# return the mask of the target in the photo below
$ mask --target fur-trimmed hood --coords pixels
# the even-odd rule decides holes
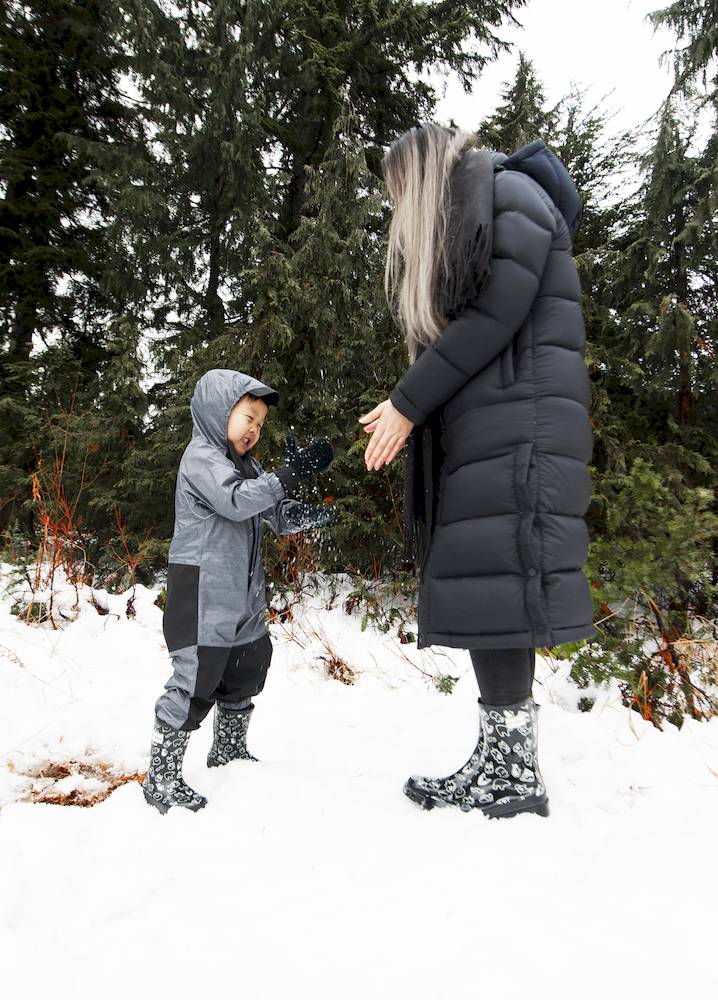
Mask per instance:
[[[450,318],[480,294],[489,279],[493,239],[494,173],[499,170],[514,170],[528,175],[542,187],[562,214],[572,237],[578,227],[582,208],[580,196],[565,166],[543,141],[539,139],[510,155],[485,149],[469,148],[454,167],[449,180],[449,214],[447,234],[447,272],[439,297],[439,308],[442,314]]]

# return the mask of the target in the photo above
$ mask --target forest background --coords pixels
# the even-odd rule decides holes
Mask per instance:
[[[368,626],[394,631],[403,643],[414,639],[416,577],[401,561],[402,462],[379,474],[366,472],[358,417],[386,396],[407,365],[405,350],[384,298],[383,274],[390,209],[379,165],[385,147],[417,121],[435,120],[439,97],[431,73],[448,74],[468,91],[506,47],[502,32],[520,17],[523,0],[415,3],[410,0],[290,0],[2,2],[0,18],[0,546],[21,587],[40,592],[59,570],[72,582],[116,591],[162,578],[173,527],[175,472],[192,429],[188,401],[197,378],[212,366],[247,370],[280,390],[281,400],[262,436],[258,456],[268,469],[281,458],[284,433],[330,436],[337,460],[304,497],[335,504],[339,518],[329,530],[264,541],[273,614],[286,614],[313,574],[349,573],[355,584],[347,604]],[[573,248],[583,288],[594,442],[589,565],[599,640],[554,652],[571,658],[579,684],[618,678],[625,702],[657,725],[715,714],[718,627],[718,409],[716,347],[718,340],[718,2],[681,0],[650,15],[651,24],[671,32],[674,85],[649,122],[629,131],[613,132],[611,109],[575,87],[550,105],[530,57],[529,36],[494,113],[472,124],[485,144],[509,153],[539,136],[562,157],[580,190],[585,214]],[[23,619],[62,627],[47,601],[22,599],[14,609]]]

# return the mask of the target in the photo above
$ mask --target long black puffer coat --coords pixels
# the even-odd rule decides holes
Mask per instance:
[[[441,429],[438,501],[428,553],[420,570],[417,644],[469,648],[548,647],[595,635],[588,583],[582,569],[587,557],[588,536],[584,517],[589,501],[592,436],[588,413],[589,385],[584,360],[585,336],[578,275],[571,254],[571,234],[580,212],[580,199],[564,167],[540,140],[510,157],[494,152],[493,247],[488,281],[475,300],[454,315],[437,340],[417,358],[389,396],[394,406],[416,425],[435,420]],[[476,151],[467,151],[455,171]]]

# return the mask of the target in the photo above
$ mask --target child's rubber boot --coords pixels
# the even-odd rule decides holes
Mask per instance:
[[[152,738],[150,758],[150,765],[142,785],[146,801],[164,814],[172,807],[177,806],[196,811],[207,805],[207,799],[188,786],[182,776],[182,764],[190,733],[189,731],[175,729],[156,717]]]
[[[247,749],[247,733],[251,716],[255,706],[251,703],[247,708],[231,710],[216,703],[214,713],[214,723],[213,727],[214,737],[207,759],[207,767],[221,766],[235,760],[258,761]]]
[[[548,798],[537,760],[537,725],[538,707],[531,696],[527,700],[506,706],[493,706],[479,702],[483,745],[481,765],[470,786],[470,799],[461,804],[464,809],[477,808],[492,818],[512,816],[522,812],[531,812],[543,816],[549,816]]]

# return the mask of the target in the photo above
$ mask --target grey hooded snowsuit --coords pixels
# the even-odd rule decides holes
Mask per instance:
[[[248,458],[255,478],[245,478],[234,463],[227,437],[227,420],[236,400],[249,391],[269,404],[277,404],[279,393],[251,376],[230,369],[212,369],[197,381],[190,407],[193,423],[193,435],[181,458],[176,482],[174,531],[168,555],[167,593],[163,621],[163,631],[174,670],[155,706],[156,716],[176,729],[195,730],[217,700],[229,704],[252,696],[262,690],[271,658],[271,645],[265,620],[266,602],[264,573],[260,550],[262,523],[267,522],[277,534],[293,534],[299,530],[297,512],[304,505],[287,497],[283,480],[275,471],[265,473],[257,459]]]

